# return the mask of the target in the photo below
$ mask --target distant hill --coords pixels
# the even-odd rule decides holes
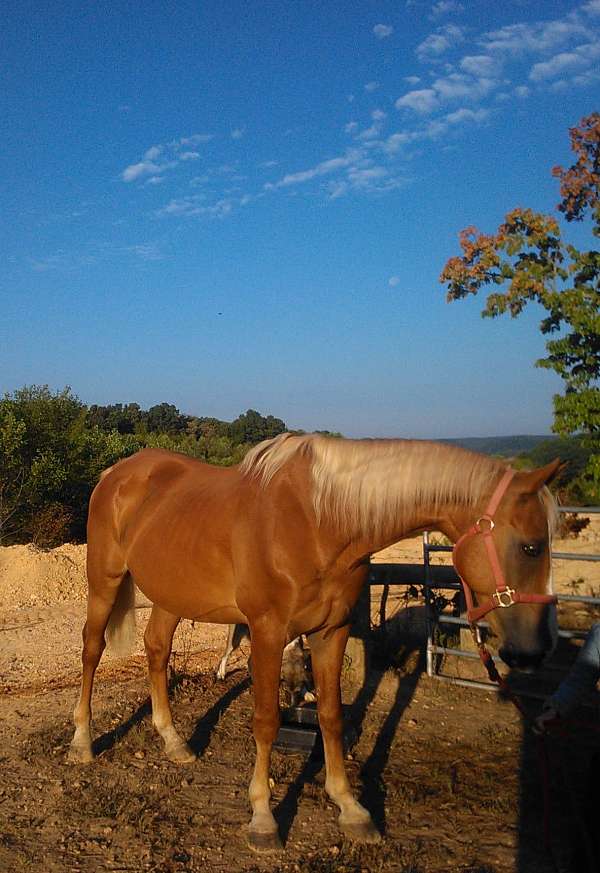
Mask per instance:
[[[557,435],[514,435],[516,436],[462,438],[439,440],[442,442],[460,446],[464,448],[486,454],[510,458],[514,457],[525,452],[529,452],[541,443],[557,439]]]

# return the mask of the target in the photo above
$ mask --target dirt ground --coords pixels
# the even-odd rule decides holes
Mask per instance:
[[[344,687],[347,722],[354,739],[346,765],[355,790],[372,813],[384,837],[378,845],[359,847],[342,838],[336,826],[337,812],[325,796],[319,748],[310,756],[273,752],[274,808],[286,850],[276,855],[255,854],[246,845],[245,830],[249,816],[247,789],[255,752],[251,732],[252,691],[246,668],[247,647],[234,658],[226,682],[218,682],[213,675],[225,640],[226,628],[186,623],[177,632],[171,680],[175,720],[199,757],[194,764],[181,767],[166,760],[151,727],[141,635],[149,611],[140,603],[138,647],[129,659],[117,661],[106,655],[99,669],[94,699],[95,763],[83,766],[67,765],[66,750],[72,733],[71,714],[78,690],[81,627],[85,608],[84,547],[68,545],[46,553],[21,545],[0,550],[0,871],[190,871],[298,871],[302,873],[392,873],[441,873],[445,871],[542,873],[586,869],[574,855],[578,834],[577,818],[584,796],[597,735],[582,726],[574,737],[553,737],[546,746],[550,759],[550,830],[555,867],[544,849],[543,803],[537,744],[517,710],[494,693],[458,688],[427,677],[424,668],[421,606],[396,593],[388,599],[387,617],[396,630],[391,668],[378,659],[365,687],[357,687],[347,675]],[[558,591],[586,594],[600,590],[600,564],[560,561],[554,568]],[[554,543],[557,551],[600,553],[600,518],[576,539]],[[407,540],[378,557],[384,561],[412,562],[421,559],[421,542]],[[564,615],[567,626],[588,627],[600,615],[578,606]],[[539,701],[525,703],[531,715],[539,710]],[[380,616],[374,591],[373,617]]]

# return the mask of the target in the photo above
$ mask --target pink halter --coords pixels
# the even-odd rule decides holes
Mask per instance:
[[[495,524],[493,518],[504,495],[515,474],[514,470],[508,469],[500,480],[484,513],[467,532],[460,537],[454,545],[453,554],[453,562],[463,587],[467,609],[467,619],[472,625],[496,608],[506,608],[518,603],[541,603],[545,604],[556,603],[558,598],[554,595],[529,593],[522,594],[509,587],[505,580],[492,534]],[[459,547],[468,539],[476,535],[482,535],[496,584],[496,589],[491,598],[478,606],[474,605],[471,589],[459,573],[456,564],[456,558]]]

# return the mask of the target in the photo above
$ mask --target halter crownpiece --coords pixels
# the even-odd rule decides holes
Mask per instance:
[[[507,608],[517,603],[557,603],[556,595],[528,593],[521,594],[507,585],[502,569],[492,534],[495,526],[494,516],[503,497],[515,474],[515,470],[507,469],[497,486],[483,515],[456,542],[453,549],[453,563],[463,587],[467,609],[467,619],[473,625],[495,608]],[[482,535],[496,584],[496,589],[490,599],[477,606],[474,605],[471,589],[458,571],[456,560],[458,549],[466,540],[477,535]]]

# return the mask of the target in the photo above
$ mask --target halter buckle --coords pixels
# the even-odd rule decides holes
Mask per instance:
[[[476,521],[474,526],[477,532],[482,534],[487,533],[491,533],[495,526],[495,522],[491,517],[487,515],[483,515]],[[486,522],[489,524],[489,528],[486,530],[481,527],[481,522]]]
[[[516,590],[508,588],[499,591],[495,591],[492,597],[498,607],[507,608],[515,604],[514,596]]]

